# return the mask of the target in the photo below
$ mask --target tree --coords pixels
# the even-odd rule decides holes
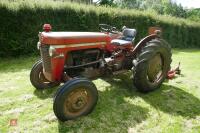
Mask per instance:
[[[187,10],[187,18],[193,21],[197,21],[200,22],[200,8],[196,9],[193,9]]]
[[[173,16],[185,18],[186,16],[186,12],[180,4],[178,6],[176,3],[170,2],[168,4],[167,2],[164,8],[164,14],[167,14]]]
[[[140,9],[140,8],[142,1],[138,0],[118,0],[114,2],[120,7],[123,8],[127,8],[131,9],[132,8],[136,9]]]
[[[146,10],[153,10],[159,14],[164,14],[173,16],[177,17],[186,18],[186,11],[180,4],[178,5],[170,0],[137,0],[100,0],[99,4],[102,5],[116,6],[118,7],[131,9]]]
[[[100,0],[99,3],[101,5],[107,5],[112,6],[114,1],[115,0]]]

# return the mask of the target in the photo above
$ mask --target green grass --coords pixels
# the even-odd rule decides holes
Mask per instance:
[[[9,132],[53,132],[89,132],[93,133],[98,132],[121,132],[119,133],[128,132],[167,132],[173,133],[182,132],[187,133],[191,132],[198,133],[200,132],[200,62],[200,50],[173,50],[173,68],[180,61],[181,63],[182,75],[173,80],[167,81],[161,86],[161,88],[153,92],[146,94],[139,93],[132,85],[131,79],[129,78],[130,74],[117,76],[110,78],[94,80],[99,92],[99,101],[94,111],[90,115],[62,123],[57,120],[53,113],[52,106],[52,98],[58,88],[54,88],[42,91],[36,91],[29,81],[29,73],[32,65],[37,59],[37,57],[22,57],[18,59],[1,59],[0,62],[0,133]],[[9,119],[18,119],[18,125],[13,127],[9,126]]]

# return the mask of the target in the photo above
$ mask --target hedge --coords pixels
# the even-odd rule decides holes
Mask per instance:
[[[161,16],[147,11],[143,12],[141,11],[115,8],[105,7],[98,7],[91,5],[82,5],[59,1],[55,2],[50,0],[49,1],[29,0],[14,2],[10,2],[3,0],[0,3],[0,57],[16,56],[25,55],[32,53],[37,53],[36,45],[38,40],[38,36],[37,35],[39,31],[42,31],[42,25],[45,23],[49,23],[53,26],[53,31],[98,31],[98,23],[105,23],[113,25],[120,29],[124,24],[128,27],[135,28],[137,29],[137,41],[146,36],[148,31],[148,27],[153,26],[160,26],[163,30],[163,36],[173,47],[177,48],[183,48],[200,47],[200,24],[198,23],[183,19],[180,19],[168,16]]]

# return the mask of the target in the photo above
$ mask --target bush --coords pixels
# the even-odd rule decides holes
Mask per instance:
[[[37,52],[36,46],[38,39],[37,33],[42,30],[42,25],[45,23],[49,23],[53,26],[53,31],[98,31],[98,23],[105,23],[113,25],[120,29],[124,25],[131,27],[136,28],[138,32],[137,37],[137,41],[143,37],[147,35],[148,27],[153,26],[158,26],[162,27],[163,31],[163,37],[174,47],[184,48],[193,47],[200,47],[200,24],[188,20],[182,19],[178,19],[173,17],[167,16],[161,16],[154,13],[148,12],[140,12],[142,11],[124,9],[105,7],[97,7],[90,5],[82,5],[59,1],[55,2],[50,0],[46,1],[33,0],[25,1],[11,2],[7,0],[4,0],[0,2],[0,42],[0,57],[15,56],[24,55]]]

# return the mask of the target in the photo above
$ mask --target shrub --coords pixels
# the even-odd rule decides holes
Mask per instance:
[[[38,39],[37,33],[42,30],[42,25],[45,23],[49,23],[53,26],[53,31],[98,31],[98,23],[105,23],[113,25],[120,29],[124,24],[128,27],[136,28],[138,32],[137,37],[137,41],[143,37],[147,35],[148,27],[153,26],[160,26],[163,30],[163,37],[174,47],[184,48],[193,47],[200,47],[200,24],[188,20],[167,16],[162,16],[146,11],[142,12],[142,11],[123,9],[106,7],[98,7],[90,5],[86,5],[74,4],[66,2],[58,1],[57,2],[50,0],[41,1],[37,0],[28,0],[15,2],[15,1],[2,0],[0,3],[0,43],[0,57],[24,55],[37,52],[36,46]]]

